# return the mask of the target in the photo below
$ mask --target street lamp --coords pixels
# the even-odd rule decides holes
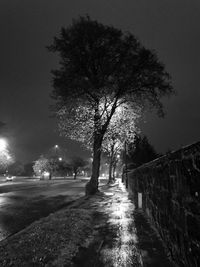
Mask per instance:
[[[0,139],[0,151],[4,151],[7,147],[7,143],[5,139]]]
[[[58,154],[58,150],[59,146],[57,144],[54,146],[55,151],[55,155],[57,158]]]

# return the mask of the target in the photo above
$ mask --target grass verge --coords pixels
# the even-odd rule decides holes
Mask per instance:
[[[13,266],[25,267],[32,266],[71,266],[71,261],[78,251],[79,247],[83,245],[88,236],[92,233],[93,226],[92,223],[92,214],[89,210],[83,209],[64,209],[35,222],[25,229],[1,242],[0,245],[0,266],[4,267]]]

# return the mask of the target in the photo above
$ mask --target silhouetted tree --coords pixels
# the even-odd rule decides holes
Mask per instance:
[[[32,176],[34,171],[33,172],[33,167],[34,163],[33,162],[28,162],[30,163],[26,163],[24,166],[24,171],[23,175],[28,176]]]
[[[16,161],[9,165],[8,170],[9,174],[16,175],[14,176],[21,175],[24,173],[24,166],[20,161]]]
[[[74,180],[75,178],[76,180],[77,175],[81,168],[85,167],[88,163],[86,161],[79,157],[73,157],[69,162],[69,164],[71,167],[73,171]]]
[[[93,152],[92,175],[90,180],[86,186],[86,194],[95,194],[98,190],[98,182],[100,163],[102,141],[113,115],[121,105],[127,104],[133,109],[138,106],[145,107],[156,107],[160,116],[163,112],[160,98],[173,92],[172,88],[169,82],[170,78],[168,74],[165,70],[163,64],[159,62],[155,53],[143,47],[137,39],[130,33],[123,34],[121,30],[108,26],[92,20],[87,16],[73,21],[72,25],[67,28],[62,28],[60,32],[59,37],[55,37],[52,45],[47,48],[51,51],[59,53],[60,59],[60,69],[52,71],[54,88],[51,97],[55,99],[54,112],[61,114],[67,118],[69,127],[68,136],[74,135],[74,129],[81,132],[80,110],[83,110],[82,120],[87,120],[87,116],[92,116],[93,122],[90,128],[93,132]]]
[[[148,139],[146,136],[142,137],[139,135],[137,135],[136,134],[134,143],[130,144],[128,150],[128,162],[134,164],[135,167],[137,167],[143,164],[153,160],[160,156],[155,150],[153,146],[149,143]]]

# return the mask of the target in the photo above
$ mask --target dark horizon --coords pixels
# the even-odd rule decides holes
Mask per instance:
[[[103,1],[95,3],[89,0],[83,2],[79,1],[68,2],[61,0],[51,3],[47,0],[41,1],[28,1],[18,0],[13,3],[3,0],[0,4],[0,30],[1,34],[0,51],[1,62],[0,81],[0,121],[6,123],[5,133],[1,133],[8,139],[10,149],[18,160],[28,162],[36,159],[56,144],[66,148],[69,154],[77,154],[87,158],[91,153],[84,150],[75,142],[60,137],[57,131],[55,118],[50,118],[51,114],[49,107],[52,103],[50,97],[51,89],[51,69],[55,69],[58,63],[58,57],[48,52],[46,46],[51,44],[54,36],[58,34],[61,27],[66,27],[70,25],[73,18],[87,14],[92,18],[101,22],[132,33],[148,48],[155,50],[159,58],[166,66],[166,70],[171,74],[173,85],[178,94],[168,99],[164,99],[164,106],[167,114],[164,119],[158,118],[155,113],[148,113],[140,124],[142,133],[147,136],[150,142],[159,153],[165,153],[168,149],[175,150],[186,145],[199,141],[200,131],[200,108],[199,104],[200,92],[198,86],[200,58],[199,46],[200,42],[200,4],[197,0],[190,3],[184,3],[179,0],[174,2],[154,0],[150,3],[142,2],[127,1],[126,6],[120,1]]]

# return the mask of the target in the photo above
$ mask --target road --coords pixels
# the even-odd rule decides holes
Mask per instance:
[[[0,181],[0,241],[13,234],[21,230],[39,218],[44,217],[55,211],[60,209],[68,205],[72,201],[84,195],[84,186],[88,180],[79,179],[75,181],[71,179],[61,180],[50,180],[41,181],[38,179],[33,180],[23,179],[19,179],[15,178],[12,182],[6,182]]]

